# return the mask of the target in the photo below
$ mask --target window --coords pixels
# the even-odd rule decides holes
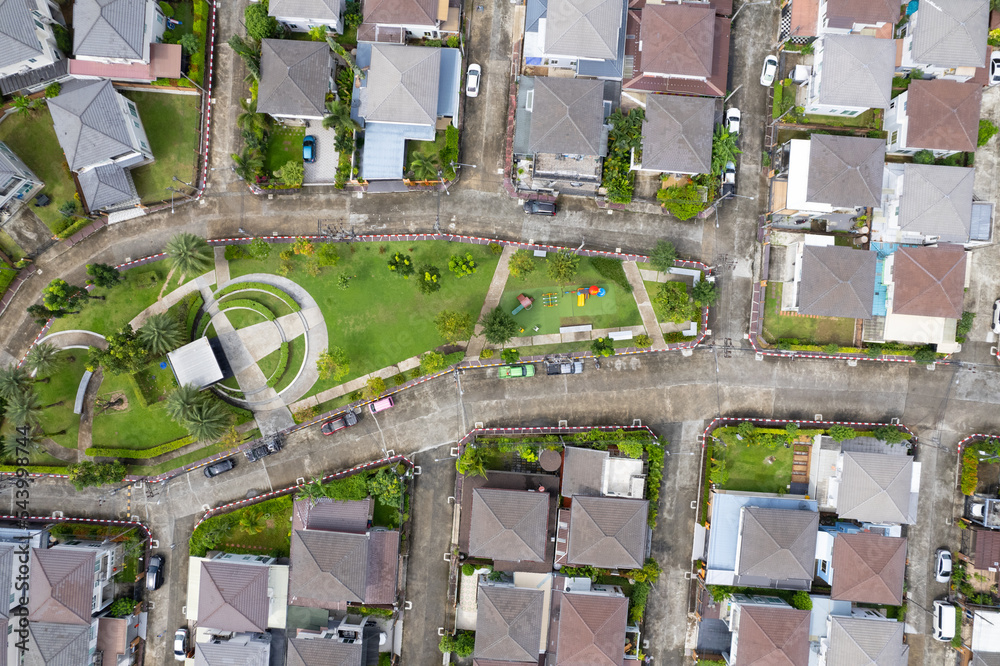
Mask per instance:
[[[898,141],[898,132],[899,131],[895,130],[891,133],[890,141],[890,145],[895,145]]]
[[[852,115],[856,112],[848,111],[850,110],[846,110],[841,112],[841,115]]]
[[[139,129],[140,127],[139,123],[135,121],[133,121],[133,124],[136,129]]]
[[[857,111],[852,111],[848,114],[852,116],[858,115],[859,112]]]
[[[37,60],[33,58],[28,60],[29,63],[35,63],[36,61]]]
[[[163,24],[163,15],[159,13],[157,13],[156,17],[157,23]]]
[[[828,564],[826,560],[821,560],[820,564],[820,568],[821,572],[826,573],[828,570]]]
[[[35,25],[40,29],[43,29],[44,31],[44,27],[43,25],[40,21],[36,20],[34,20]]]
[[[138,118],[138,116],[136,108],[133,104],[129,103],[129,110],[132,116],[136,118]]]

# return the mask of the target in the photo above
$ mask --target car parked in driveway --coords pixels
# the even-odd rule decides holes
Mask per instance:
[[[316,137],[312,135],[306,135],[303,140],[303,161],[307,163],[314,163],[316,159]]]
[[[993,308],[992,321],[992,332],[1000,334],[1000,298],[994,302]]]
[[[499,368],[498,373],[498,378],[508,378],[531,377],[535,375],[535,368],[533,364],[519,364],[515,365],[506,365]]]
[[[728,161],[725,166],[722,176],[722,196],[723,198],[734,195],[736,191],[736,167],[734,162]]]
[[[214,463],[206,467],[204,473],[206,477],[211,478],[228,471],[232,470],[235,466],[235,463],[232,459],[228,458]]]
[[[187,654],[187,647],[188,629],[185,627],[181,627],[174,633],[174,643],[173,650],[175,661],[185,661]]]
[[[524,201],[523,208],[524,212],[528,214],[554,216],[556,213],[556,204],[549,202],[544,202],[535,200]]]
[[[165,560],[163,556],[159,555],[153,555],[150,559],[146,571],[146,590],[151,591],[156,590],[162,585],[164,576],[163,571]]]
[[[945,642],[951,641],[955,637],[957,608],[952,604],[943,600],[934,600],[933,603],[932,619],[933,623],[933,639]]]
[[[335,432],[348,427],[356,425],[358,421],[357,415],[353,411],[349,410],[341,416],[324,423],[321,428],[322,435],[331,435]]]
[[[761,84],[768,87],[772,85],[776,77],[778,65],[778,60],[776,56],[772,55],[768,55],[765,59],[762,70],[760,81]]]
[[[729,133],[733,135],[739,135],[740,131],[741,111],[737,108],[734,107],[727,110],[726,115],[726,128]]]
[[[952,574],[952,568],[953,564],[950,550],[943,548],[939,548],[936,552],[935,577],[936,581],[942,583],[949,582]]]
[[[473,98],[478,96],[480,90],[481,76],[481,67],[477,64],[470,64],[467,71],[466,96]]]
[[[993,85],[1000,84],[1000,52],[993,52],[991,56],[989,68],[989,85]]]

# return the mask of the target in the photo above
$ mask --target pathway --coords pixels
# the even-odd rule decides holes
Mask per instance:
[[[636,302],[646,330],[652,341],[652,349],[665,349],[666,344],[652,305],[637,264],[633,261],[623,261],[622,264],[626,275],[633,290],[633,296]]]
[[[107,342],[103,335],[91,331],[75,329],[61,331],[47,335],[38,341],[39,344],[43,342],[50,344],[60,349],[89,349],[90,345],[103,349],[107,349]]]
[[[95,403],[98,392],[103,379],[103,369],[99,365],[91,376],[83,400],[83,408],[81,413],[78,434],[77,451],[75,455],[77,461],[88,460],[86,449],[92,446],[92,429]]]
[[[383,368],[340,385],[323,391],[288,406],[293,412],[313,407],[322,403],[355,391],[364,389],[369,378],[380,377],[387,381],[396,375],[420,366],[420,356],[413,356],[394,365]]]
[[[479,319],[483,318],[486,314],[498,306],[509,275],[509,262],[512,255],[518,248],[513,245],[505,245],[488,290]],[[483,335],[483,327],[476,321],[475,328],[475,334],[468,344],[465,357],[478,359],[481,352],[486,345],[486,341]]]
[[[225,258],[226,246],[218,246],[214,248],[215,270],[215,278],[214,282],[221,285],[230,281],[229,261]]]
[[[165,312],[186,296],[201,289],[202,283],[209,285],[215,282],[216,271],[212,270],[179,286],[152,304],[136,316],[129,322],[134,330],[138,330],[150,316]]]

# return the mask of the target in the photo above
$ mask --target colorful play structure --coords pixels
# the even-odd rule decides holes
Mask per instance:
[[[532,306],[533,302],[533,298],[526,296],[523,293],[518,295],[519,305],[512,311],[512,315],[516,315],[523,310],[530,310]]]
[[[564,292],[567,294],[575,293],[577,294],[577,306],[582,308],[585,304],[585,300],[591,296],[603,297],[606,293],[604,288],[593,285],[589,287],[582,287],[578,289]]]

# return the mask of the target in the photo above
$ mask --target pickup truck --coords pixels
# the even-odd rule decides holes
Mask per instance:
[[[583,372],[584,365],[582,361],[569,359],[562,361],[545,361],[546,375],[571,374],[578,374]]]
[[[281,450],[282,445],[280,436],[274,435],[265,442],[245,451],[245,455],[249,462],[254,462],[268,456]]]

